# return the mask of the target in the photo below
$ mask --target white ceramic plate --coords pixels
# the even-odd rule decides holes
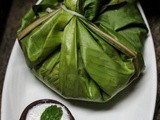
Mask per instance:
[[[149,30],[148,38],[146,39],[144,51],[144,57],[146,68],[141,78],[136,82],[135,82],[129,87],[119,94],[109,102],[104,104],[93,103],[73,101],[69,101],[65,100],[56,94],[44,85],[38,80],[33,76],[29,69],[26,65],[24,57],[20,47],[17,41],[15,43],[9,62],[5,78],[3,90],[2,101],[1,116],[1,120],[18,120],[22,112],[27,105],[36,100],[48,98],[57,100],[61,102],[67,106],[73,114],[76,120],[152,120],[154,112],[156,98],[157,84],[157,74],[155,54],[153,42],[150,31]],[[147,25],[148,25],[140,6],[139,6],[142,14],[145,20]]]

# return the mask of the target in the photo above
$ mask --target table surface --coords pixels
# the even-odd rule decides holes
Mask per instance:
[[[4,23],[1,23],[0,25],[0,98],[1,96],[2,90],[6,69],[11,52],[12,49],[16,38],[16,32],[20,25],[22,16],[26,13],[26,11],[30,8],[32,4],[36,2],[36,0],[13,0],[9,10],[8,15],[1,12],[3,12],[1,9],[0,13],[0,17],[1,16],[0,22],[2,22],[2,18],[4,16],[6,16],[6,20],[5,21],[3,20]],[[145,13],[150,27],[154,42],[155,46],[156,55],[157,61],[158,79],[159,82],[160,78],[160,36],[160,13],[159,15],[160,10],[159,5],[160,7],[160,1],[158,0],[151,0],[153,1],[147,0],[143,1],[141,0],[140,2]],[[160,120],[160,83],[158,84],[157,101],[155,111],[154,120]],[[3,15],[2,17],[1,15],[1,14]]]

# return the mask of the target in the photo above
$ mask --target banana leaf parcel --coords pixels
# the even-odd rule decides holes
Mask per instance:
[[[118,93],[127,87],[133,81],[139,77],[144,68],[143,51],[144,42],[147,34],[147,29],[140,13],[137,7],[137,0],[42,0],[39,4],[33,5],[23,18],[21,26],[17,32],[17,36],[25,57],[27,64],[35,76],[47,86],[60,95],[67,99],[72,99],[96,102],[105,102],[109,100]]]

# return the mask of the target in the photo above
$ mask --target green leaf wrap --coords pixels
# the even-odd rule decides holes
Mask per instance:
[[[147,29],[139,11],[136,5],[136,0],[66,0],[62,1],[54,0],[44,0],[38,5],[34,5],[23,18],[21,27],[18,31],[18,39],[25,56],[27,63],[34,75],[51,89],[67,99],[72,99],[96,102],[105,102],[109,100],[118,93],[129,85],[134,80],[138,78],[144,67],[143,57],[142,56],[144,43],[147,33]],[[46,9],[50,9],[52,13],[48,13]]]

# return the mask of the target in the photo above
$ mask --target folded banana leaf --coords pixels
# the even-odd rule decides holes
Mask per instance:
[[[35,76],[47,86],[60,95],[67,99],[72,99],[96,102],[105,102],[109,100],[118,93],[127,87],[133,81],[139,77],[144,68],[143,51],[144,42],[147,34],[147,29],[139,11],[137,7],[137,0],[43,0],[37,5],[33,5],[23,18],[21,26],[17,33],[17,36],[28,65]]]

